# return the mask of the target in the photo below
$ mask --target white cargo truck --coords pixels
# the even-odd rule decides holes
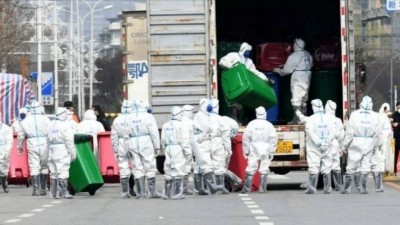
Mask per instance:
[[[138,11],[124,12],[124,20],[122,33],[124,53],[124,65],[126,73],[124,89],[125,96],[129,99],[142,99],[150,102],[159,127],[168,120],[171,107],[189,104],[196,106],[201,98],[218,97],[217,71],[219,70],[217,59],[217,43],[222,42],[247,42],[253,45],[253,56],[257,45],[263,42],[285,41],[290,42],[297,37],[301,37],[305,39],[308,46],[315,40],[327,37],[332,37],[340,39],[341,51],[341,87],[340,87],[342,99],[338,104],[342,110],[340,114],[345,121],[352,110],[356,110],[356,93],[354,51],[353,18],[351,0],[333,0],[329,1],[311,0],[303,0],[299,1],[285,0],[275,1],[271,0],[259,1],[231,0],[227,1],[217,0],[147,0],[146,10]],[[284,174],[292,170],[307,168],[307,163],[305,157],[305,137],[304,126],[276,125],[279,138],[279,145],[271,168],[275,173]]]

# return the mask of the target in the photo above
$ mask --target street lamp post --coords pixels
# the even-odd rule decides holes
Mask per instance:
[[[91,34],[90,39],[90,51],[89,70],[89,105],[92,106],[93,104],[93,87],[94,71],[93,67],[94,61],[94,54],[93,56],[94,49],[93,51],[94,45],[94,19],[94,12],[96,12],[102,10],[109,9],[113,7],[113,5],[109,5],[102,8],[103,9],[95,10],[95,9],[98,4],[104,1],[105,0],[100,0],[96,2],[93,6],[89,4],[90,3],[85,0],[82,1],[84,2],[89,6],[91,15],[91,26],[90,30]]]

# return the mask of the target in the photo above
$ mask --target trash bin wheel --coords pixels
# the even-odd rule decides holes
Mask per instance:
[[[29,188],[30,184],[29,180],[28,180],[25,185],[26,185],[27,188]]]
[[[70,186],[68,190],[71,195],[75,195],[76,193],[76,189],[74,187]]]
[[[89,190],[89,194],[92,196],[95,195],[96,191],[95,190],[91,190],[90,192]]]

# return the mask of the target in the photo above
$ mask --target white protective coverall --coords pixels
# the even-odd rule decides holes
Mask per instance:
[[[250,192],[254,174],[256,173],[257,169],[260,173],[261,177],[260,192],[266,192],[267,182],[267,177],[270,171],[269,167],[272,160],[273,156],[272,154],[276,151],[277,143],[277,135],[276,131],[274,127],[267,119],[267,114],[265,108],[260,106],[256,110],[256,119],[252,120],[247,126],[243,134],[243,152],[244,156],[247,160],[248,164],[246,168],[246,177],[244,186],[241,193],[246,193]]]
[[[283,68],[275,68],[273,71],[280,74],[282,76],[292,74],[291,79],[291,89],[292,97],[291,102],[294,109],[293,111],[300,110],[304,114],[306,114],[307,102],[308,98],[308,94],[311,78],[311,69],[313,66],[313,59],[311,55],[304,49],[306,43],[301,39],[295,39],[293,47],[294,51],[288,58]],[[297,122],[296,118],[295,120],[291,122]]]
[[[111,132],[111,141],[113,150],[118,163],[120,174],[120,181],[122,189],[122,198],[130,198],[129,191],[129,178],[131,174],[131,166],[133,163],[132,153],[128,151],[124,144],[124,141],[129,138],[128,121],[129,114],[133,113],[132,112],[132,101],[126,100],[122,103],[121,110],[121,114],[116,117],[113,122]]]
[[[74,133],[72,129],[68,125],[68,110],[63,107],[59,107],[56,112],[56,119],[52,121],[48,127],[48,137],[47,135],[49,146],[49,164],[51,184],[51,192],[50,197],[55,198],[59,197],[62,198],[71,198],[67,192],[67,180],[69,177],[69,170],[71,162],[76,159],[76,151],[74,143]]]
[[[245,65],[248,70],[252,72],[259,77],[264,80],[268,80],[268,78],[261,72],[257,70],[253,62],[249,57],[250,51],[252,50],[252,46],[245,42],[241,45],[239,52],[233,52],[229,53],[225,56],[220,59],[219,64],[222,67],[228,69],[232,68],[236,63],[241,63]]]
[[[135,179],[135,185],[138,190],[137,198],[144,198],[145,188],[144,181],[146,175],[152,199],[161,197],[156,191],[155,174],[156,176],[156,159],[155,157],[158,153],[160,149],[160,137],[156,121],[153,115],[147,112],[142,103],[134,100],[132,103],[132,113],[128,117],[128,132],[129,138],[125,140],[124,144],[129,152],[133,153],[134,163],[135,167],[133,171]]]
[[[0,177],[3,189],[7,194],[8,192],[8,185],[7,180],[9,169],[9,158],[11,151],[13,143],[13,133],[12,128],[2,122],[1,117],[2,119],[1,111],[0,114]]]
[[[12,123],[12,126],[11,124],[14,133],[18,133],[20,131],[21,127],[21,125],[20,124],[23,119],[28,116],[28,112],[27,108],[24,107],[19,109],[19,118]]]
[[[387,103],[383,103],[379,111],[379,116],[381,128],[381,134],[380,134],[378,147],[374,149],[371,159],[371,168],[373,175],[375,183],[376,192],[383,192],[382,176],[382,172],[384,172],[386,168],[386,160],[387,160],[386,156],[390,154],[391,148],[391,140],[393,136],[392,128],[390,120],[386,112],[390,112],[390,105]]]
[[[84,114],[83,120],[78,124],[77,128],[77,132],[81,134],[91,135],[93,138],[93,152],[96,159],[98,159],[98,143],[97,134],[100,132],[105,132],[104,126],[99,122],[98,123],[96,115],[92,109],[88,109]]]
[[[345,179],[344,184],[343,194],[347,194],[350,193],[353,174],[359,170],[361,173],[361,193],[368,193],[366,189],[368,174],[371,170],[371,159],[373,151],[378,145],[379,137],[381,133],[380,119],[378,113],[372,111],[373,104],[372,99],[368,96],[364,96],[360,104],[360,108],[352,113],[346,128],[345,137],[343,144],[342,149],[348,149],[348,155]]]
[[[319,173],[323,173],[324,185],[324,193],[328,195],[331,191],[331,179],[332,157],[332,150],[331,146],[332,142],[337,135],[337,132],[334,117],[324,113],[324,107],[321,100],[316,99],[311,102],[314,114],[307,118],[305,127],[306,135],[307,162],[309,167],[309,174],[308,187],[305,193],[308,194],[312,194],[316,192],[316,187]]]
[[[217,116],[212,119],[213,111],[213,100],[204,98],[200,100],[199,107],[199,112],[196,113],[193,120],[195,128],[194,129],[195,138],[198,144],[195,150],[196,163],[198,164],[202,172],[209,190],[213,194],[219,190],[223,191],[223,186],[216,186],[214,182],[215,179],[214,174],[213,145],[216,150],[217,140],[212,145],[212,139],[218,135],[219,130],[219,121]],[[224,159],[222,153],[222,161]],[[222,146],[222,139],[220,142]]]
[[[191,152],[190,133],[188,127],[182,122],[183,112],[182,108],[174,106],[171,111],[171,120],[165,123],[162,128],[161,137],[161,147],[165,154],[164,170],[165,174],[165,198],[171,198],[171,188],[174,182],[176,188],[175,192],[175,196],[172,198],[179,199],[184,198],[183,193],[183,183],[184,177],[187,173],[186,172],[187,158],[191,156]]]
[[[334,123],[337,135],[335,137],[332,141],[331,145],[332,159],[332,172],[334,184],[337,191],[341,191],[342,189],[342,177],[340,163],[341,151],[340,147],[342,144],[344,137],[344,127],[341,119],[336,117],[335,114],[337,106],[335,102],[328,100],[325,106],[325,113],[328,115],[332,116]]]
[[[189,176],[192,170],[192,167],[194,167],[195,173],[200,174],[198,166],[194,166],[193,159],[193,153],[197,143],[194,136],[194,127],[193,118],[194,114],[193,113],[194,107],[190,105],[185,105],[182,107],[183,113],[182,122],[188,131],[190,136],[189,138],[190,140],[190,155],[187,155],[186,164],[186,168],[185,170],[186,174],[184,177],[184,188],[183,193],[186,194],[193,194],[192,189],[191,191],[188,187],[189,180]]]
[[[33,101],[30,108],[31,115],[25,118],[20,124],[22,129],[18,134],[18,149],[21,154],[23,150],[23,142],[26,137],[27,139],[28,159],[31,178],[32,178],[32,183],[33,191],[32,195],[46,195],[46,190],[48,171],[48,143],[47,139],[48,133],[48,128],[50,121],[48,117],[44,113],[43,108],[39,102]],[[38,192],[40,189],[40,193]]]
[[[69,110],[68,109],[67,115],[68,113],[67,122],[67,123],[71,128],[74,134],[78,132],[78,124],[73,118],[74,112]]]

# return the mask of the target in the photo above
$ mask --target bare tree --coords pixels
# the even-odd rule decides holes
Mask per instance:
[[[28,21],[30,16],[35,15],[31,12],[33,12],[33,8],[28,4],[23,3],[21,0],[0,0],[0,62],[0,66],[6,65],[13,57],[14,53],[22,51],[26,51],[28,47],[25,41],[28,40],[28,36],[30,35],[28,31],[33,29],[28,29],[29,25]]]

